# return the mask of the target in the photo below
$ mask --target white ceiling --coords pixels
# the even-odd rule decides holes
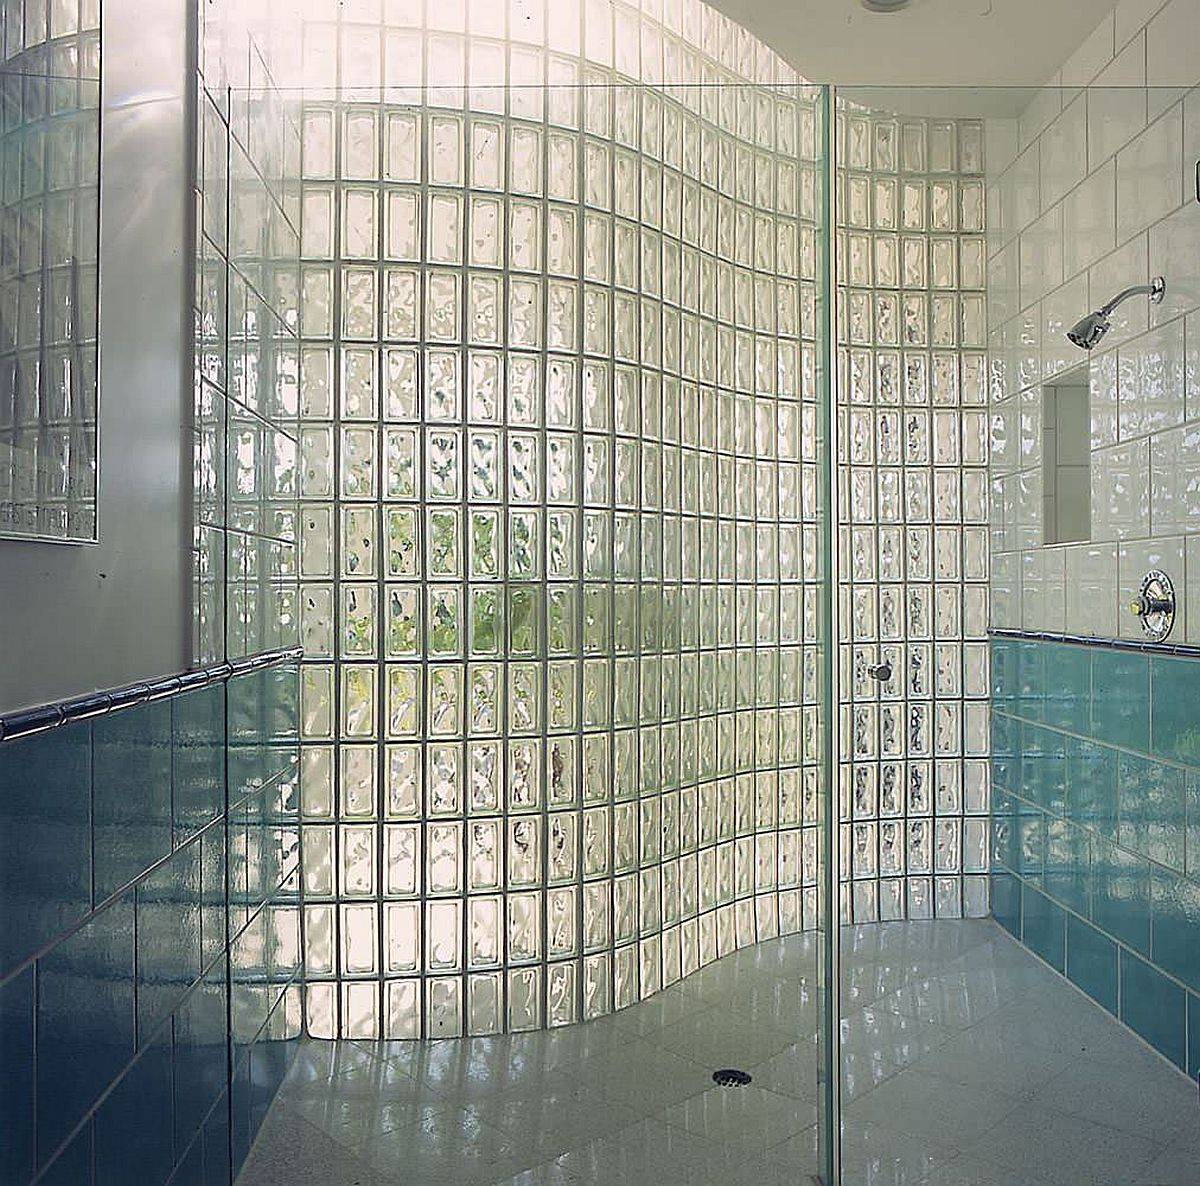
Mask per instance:
[[[708,0],[774,48],[810,81],[873,86],[1035,86],[1045,83],[1115,5],[1115,0],[913,0],[908,8],[896,13],[870,13],[856,0]]]

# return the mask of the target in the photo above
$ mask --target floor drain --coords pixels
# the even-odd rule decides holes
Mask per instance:
[[[715,1083],[722,1087],[743,1086],[750,1084],[752,1080],[751,1075],[743,1070],[731,1068],[723,1068],[714,1072],[712,1076]]]

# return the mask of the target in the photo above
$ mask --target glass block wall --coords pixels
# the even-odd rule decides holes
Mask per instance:
[[[837,153],[839,582],[841,918],[851,922],[986,914],[988,764],[987,697],[987,443],[983,127],[979,121],[909,117],[847,105],[839,108]],[[885,662],[890,677],[876,680],[869,669]]]
[[[12,0],[0,15],[0,43],[3,47],[1,158],[0,231],[0,534],[92,540],[96,534],[98,246],[99,204],[100,3],[96,0],[69,0],[51,5],[35,0]]]
[[[194,665],[275,656],[298,643],[299,274],[299,103],[281,84],[291,46],[279,33],[291,5],[263,0],[241,7],[227,0],[197,3],[198,61],[196,104],[196,249],[194,411]],[[272,704],[240,703],[230,696],[227,752],[231,784],[247,783],[255,793],[231,796],[228,806],[229,1086],[231,1168],[236,1177],[302,1031],[299,793],[299,740],[290,718]],[[243,773],[242,734],[252,736],[265,728],[282,774],[261,791],[253,767]],[[289,690],[288,712],[300,711],[297,668],[268,667]]]
[[[194,662],[201,665],[295,645],[298,639],[296,530],[299,444],[299,104],[279,85],[290,47],[280,39],[271,4],[263,0],[238,16],[226,3],[199,3],[200,40],[197,118],[194,454]]]
[[[637,10],[617,3],[438,5],[381,28],[377,6],[346,6],[338,23],[305,25],[302,452],[303,817],[307,1026],[316,1035],[420,1037],[530,1029],[593,1018],[647,996],[721,954],[776,934],[816,925],[818,790],[818,359],[821,111],[817,94],[743,30],[691,0]]]

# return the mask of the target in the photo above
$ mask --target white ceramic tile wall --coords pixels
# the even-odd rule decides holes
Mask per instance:
[[[990,522],[993,626],[1137,637],[1141,626],[1125,607],[1148,567],[1162,566],[1174,579],[1183,603],[1172,641],[1200,642],[1200,610],[1186,614],[1189,583],[1200,587],[1200,210],[1195,191],[1200,135],[1200,0],[1122,0],[1019,115],[987,126],[988,292],[992,433]],[[1085,362],[1090,366],[1091,540],[1046,546],[1043,520],[1054,491],[1043,491],[1041,383]],[[1066,341],[1065,330],[1079,317],[1129,285],[1161,273],[1167,277],[1168,297],[1157,307],[1138,297],[1116,311],[1111,332],[1089,357]]]

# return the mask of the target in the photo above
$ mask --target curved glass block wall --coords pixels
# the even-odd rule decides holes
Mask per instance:
[[[634,8],[606,3],[443,6],[407,27],[352,20],[305,26],[302,380],[303,867],[308,1030],[317,1036],[423,1037],[529,1029],[590,1019],[639,1000],[736,947],[817,924],[820,484],[818,452],[822,100],[760,43],[700,3]]]
[[[840,103],[837,122],[838,346],[839,613],[841,916],[844,922],[982,915],[987,913],[988,758],[987,703],[987,399],[983,148],[983,121],[906,115],[875,108],[867,99]],[[869,670],[886,663],[889,670],[881,680]]]
[[[71,0],[60,4],[11,4],[0,18],[2,53],[0,84],[3,125],[0,134],[0,412],[0,535],[91,542],[97,537],[97,380],[100,91],[100,6],[97,0]]]

